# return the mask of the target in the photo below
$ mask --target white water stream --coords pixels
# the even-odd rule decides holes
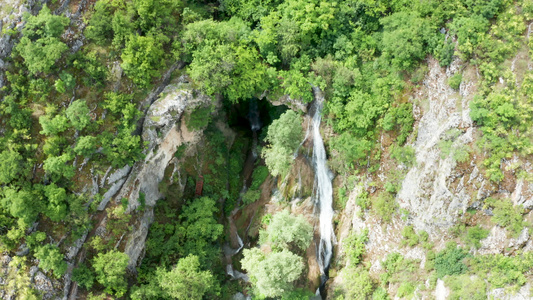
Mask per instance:
[[[316,200],[320,213],[320,240],[318,258],[319,267],[323,276],[323,280],[327,279],[328,270],[332,256],[333,245],[335,238],[332,221],[333,215],[332,200],[333,202],[332,182],[331,173],[327,165],[327,160],[326,153],[322,137],[320,133],[321,114],[323,106],[324,98],[323,94],[318,87],[314,87],[313,90],[315,97],[314,108],[315,110],[312,121],[313,151],[313,163],[315,170]]]

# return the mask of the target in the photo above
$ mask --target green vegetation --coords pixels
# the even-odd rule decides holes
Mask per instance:
[[[467,271],[467,266],[462,260],[467,257],[467,251],[457,246],[457,244],[453,242],[449,242],[445,249],[435,254],[434,257],[428,257],[431,259],[438,278],[443,278],[447,275],[451,275],[462,274]]]
[[[458,90],[462,81],[462,75],[461,73],[457,73],[455,74],[449,78],[448,83],[452,89],[457,90]]]
[[[511,231],[514,235],[518,235],[523,229],[525,224],[523,220],[522,214],[524,213],[524,208],[520,205],[515,206],[512,202],[507,199],[501,199],[489,198],[485,201],[486,205],[487,205],[493,208],[493,214],[492,220],[498,225],[506,228]]]
[[[485,239],[489,234],[489,230],[483,229],[481,226],[477,225],[477,226],[469,228],[466,234],[465,239],[466,244],[475,247],[476,249],[481,247],[481,245],[480,240]]]
[[[304,253],[311,241],[313,233],[313,227],[301,216],[292,216],[287,209],[274,215],[268,225],[266,230],[260,232],[259,242],[269,244],[273,251],[269,253],[266,253],[257,248],[245,249],[243,252],[243,258],[241,262],[242,267],[247,270],[254,288],[255,294],[260,297],[288,297],[294,290],[293,282],[300,278],[304,269],[304,261],[298,254]]]
[[[266,141],[269,142],[269,146],[263,149],[262,155],[269,170],[273,176],[285,176],[288,172],[292,164],[293,156],[294,152],[300,143],[303,136],[301,125],[301,117],[296,112],[289,110],[283,114],[268,127]]]
[[[273,247],[283,249],[289,249],[305,251],[309,245],[312,239],[313,228],[312,227],[303,216],[292,216],[288,210],[285,210],[274,215],[269,225],[265,231],[261,233],[261,243],[270,243]]]
[[[61,16],[56,16],[52,14],[49,8],[45,5],[37,16],[25,15],[26,23],[22,32],[23,36],[16,48],[24,60],[25,65],[31,73],[36,74],[41,72],[48,73],[54,65],[57,60],[61,58],[63,53],[68,49],[67,45],[61,41],[59,37],[63,33],[64,29],[70,22],[68,18]]]
[[[244,257],[241,263],[244,269],[249,272],[251,280],[259,295],[265,297],[278,297],[290,291],[294,288],[292,282],[298,279],[302,273],[304,268],[303,259],[297,255],[287,250],[283,250],[280,252],[276,252],[266,255],[256,248],[245,249],[243,253]]]
[[[389,230],[398,210],[399,192],[407,169],[416,165],[413,126],[427,106],[416,94],[434,77],[426,64],[436,58],[441,66],[450,66],[457,56],[461,61],[447,82],[456,91],[463,86],[477,92],[468,99],[476,144],[459,137],[470,128],[450,129],[438,144],[442,159],[451,159],[463,175],[475,163],[500,191],[509,189],[517,175],[529,181],[528,162],[532,153],[533,75],[523,57],[533,53],[533,41],[523,38],[533,15],[533,1],[484,0],[402,1],[234,0],[204,1],[158,0],[96,0],[79,7],[82,22],[70,20],[76,6],[62,7],[54,0],[34,15],[25,12],[22,23],[4,25],[1,36],[15,42],[12,53],[2,48],[0,106],[0,250],[14,257],[6,288],[16,291],[15,298],[35,298],[41,296],[31,289],[27,271],[34,256],[43,270],[59,278],[68,272],[64,253],[84,234],[91,235],[83,249],[85,264],[74,261],[73,280],[87,290],[87,298],[130,297],[134,299],[226,299],[248,287],[225,277],[220,246],[229,241],[222,224],[242,199],[243,208],[262,197],[260,187],[270,174],[282,181],[290,171],[297,149],[302,141],[302,117],[293,110],[261,117],[276,119],[258,135],[262,158],[257,162],[248,191],[242,196],[243,170],[250,137],[238,129],[233,137],[216,126],[222,122],[243,117],[242,112],[252,98],[275,102],[285,95],[289,106],[313,101],[312,87],[318,87],[325,93],[324,134],[330,167],[336,172],[335,201],[340,223],[354,185],[373,182],[355,200],[364,219],[369,211],[382,220],[383,231]],[[389,299],[387,292],[396,290],[396,297],[409,298],[424,292],[424,279],[444,278],[453,299],[479,299],[494,287],[517,287],[525,283],[532,266],[530,255],[517,251],[504,255],[468,255],[466,249],[452,245],[437,253],[429,252],[425,271],[417,267],[418,262],[392,252],[384,261],[380,280],[370,273],[364,253],[369,234],[365,230],[344,239],[345,255],[350,264],[340,272],[342,262],[331,266],[345,277],[337,299]],[[214,99],[186,115],[186,127],[204,135],[193,145],[182,145],[176,153],[175,170],[167,169],[158,189],[162,197],[153,209],[144,191],[139,191],[140,208],[127,213],[128,202],[113,198],[104,212],[95,210],[109,188],[109,174],[144,159],[143,123],[153,90],[163,82],[161,77],[171,66],[183,68],[172,73],[168,82],[189,87]],[[308,297],[303,255],[314,235],[305,218],[285,211],[252,222],[243,257],[235,256],[234,267],[246,270],[250,275],[254,297],[296,299]],[[144,214],[154,209],[154,219],[146,243],[146,254],[133,279],[125,274],[129,259],[122,251],[130,232]],[[492,210],[492,222],[516,236],[526,227],[525,209],[507,199],[487,198],[484,209]],[[459,222],[456,238],[467,247],[479,248],[489,232],[471,219]],[[401,230],[402,246],[432,248],[427,233],[408,226]],[[203,197],[195,197],[195,186],[201,174],[204,181]],[[105,233],[92,236],[94,228],[105,215]],[[28,259],[13,255],[25,246],[29,249]],[[410,222],[407,210],[400,210],[403,221]],[[263,251],[253,247],[257,242],[265,244]],[[385,174],[386,181],[375,180]]]
[[[104,253],[99,253],[94,259],[93,265],[96,275],[96,280],[105,287],[107,293],[115,294],[116,296],[121,297],[127,290],[127,282],[125,278],[126,268],[128,264],[129,258],[127,254],[115,250]]]

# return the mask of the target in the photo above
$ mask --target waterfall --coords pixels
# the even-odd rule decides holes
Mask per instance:
[[[332,221],[333,215],[332,203],[333,199],[332,182],[331,173],[326,163],[327,162],[326,153],[322,137],[320,133],[321,114],[323,106],[324,97],[319,88],[313,86],[313,91],[315,96],[314,107],[314,113],[312,121],[313,151],[313,163],[315,170],[316,202],[320,212],[320,240],[318,256],[318,261],[322,276],[322,285],[327,280],[329,266],[333,251],[332,250],[335,239]]]

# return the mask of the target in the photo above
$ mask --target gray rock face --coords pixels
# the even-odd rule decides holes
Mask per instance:
[[[8,255],[4,255],[0,257],[0,299],[8,299],[10,300],[21,299],[21,295],[18,293],[18,289],[30,287],[40,293],[41,299],[58,299],[61,292],[60,288],[61,284],[58,280],[48,277],[35,265],[30,267],[28,271],[21,272],[20,265],[13,264],[13,258]],[[36,261],[32,261],[32,263],[37,263]]]
[[[164,90],[161,97],[150,106],[144,122],[142,137],[144,141],[148,143],[145,160],[140,162],[136,163],[115,199],[127,198],[129,202],[127,211],[130,212],[136,209],[140,204],[138,199],[141,192],[145,194],[145,202],[146,208],[143,216],[127,239],[125,251],[130,257],[129,267],[133,270],[142,254],[149,227],[153,220],[153,207],[162,196],[158,186],[164,175],[164,170],[172,159],[177,147],[185,143],[194,143],[200,139],[200,133],[190,132],[181,118],[186,108],[193,108],[211,101],[207,96],[194,96],[192,91],[182,89],[177,86],[171,85]]]
[[[470,143],[475,129],[470,127],[472,123],[467,112],[468,110],[468,88],[461,84],[461,92],[464,100],[458,104],[459,95],[447,83],[448,78],[459,66],[455,62],[446,72],[439,66],[437,61],[430,59],[429,64],[430,70],[424,81],[424,87],[416,97],[420,99],[427,99],[427,104],[422,103],[423,109],[422,116],[418,125],[418,136],[413,145],[415,150],[416,160],[415,166],[410,169],[403,181],[401,189],[398,194],[397,199],[401,207],[411,212],[412,222],[416,230],[425,230],[431,234],[435,229],[440,228],[444,229],[452,225],[456,220],[458,215],[465,211],[471,199],[470,195],[465,187],[465,179],[461,173],[455,171],[456,163],[450,156],[443,158],[438,143],[444,139],[449,129],[461,127],[466,130],[455,139],[452,146]]]

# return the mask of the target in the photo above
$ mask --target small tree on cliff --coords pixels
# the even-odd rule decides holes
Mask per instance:
[[[269,125],[266,140],[271,144],[264,149],[262,155],[269,170],[273,176],[284,175],[288,172],[292,163],[292,155],[302,140],[301,118],[297,113],[291,110],[289,110],[281,115],[279,119],[273,121],[270,127]]]
[[[93,264],[96,274],[97,281],[104,286],[107,293],[113,293],[119,297],[123,296],[127,290],[127,282],[125,278],[126,270],[129,260],[128,255],[116,250],[105,253],[106,254],[100,253],[94,259]]]

